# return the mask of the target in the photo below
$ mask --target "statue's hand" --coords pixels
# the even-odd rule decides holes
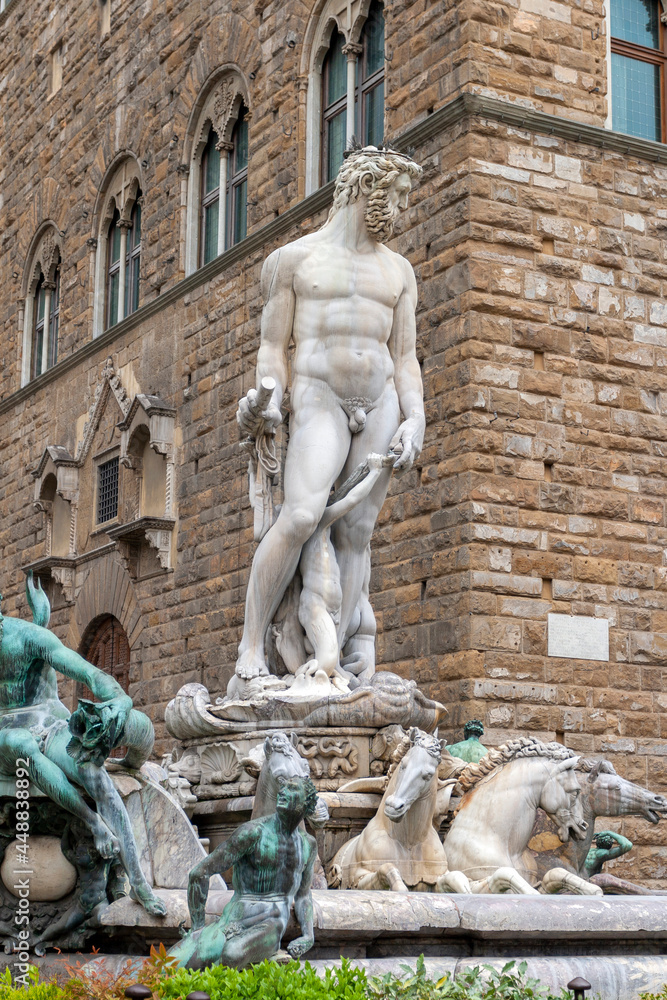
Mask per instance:
[[[131,698],[124,694],[101,704],[101,717],[105,731],[117,734],[121,733],[125,726],[129,713],[133,707]]]
[[[390,450],[398,456],[393,466],[395,471],[400,474],[410,469],[421,451],[425,429],[425,417],[420,413],[411,416],[400,425],[390,444]]]
[[[314,938],[305,936],[302,936],[295,939],[288,944],[286,949],[293,959],[298,959],[313,947],[314,943]]]
[[[256,389],[250,389],[246,395],[239,402],[236,417],[242,433],[254,438],[261,431],[271,433],[282,423],[282,416],[280,409],[271,402],[265,409],[261,409],[257,400],[258,393]]]

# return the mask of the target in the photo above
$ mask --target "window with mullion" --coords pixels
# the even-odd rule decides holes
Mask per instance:
[[[141,207],[138,200],[142,194],[139,190],[131,216],[131,227],[128,231],[127,242],[126,265],[125,300],[125,316],[129,315],[138,309],[139,303],[140,268],[141,242]]]
[[[360,103],[361,125],[360,129],[362,145],[379,145],[383,142],[384,132],[384,77],[385,73],[384,36],[384,18],[382,4],[374,0],[370,7],[368,16],[361,36],[362,52],[360,61],[361,67],[360,94],[357,99]]]
[[[57,360],[58,346],[59,318],[60,276],[60,264],[58,264],[55,273],[54,280],[55,286],[52,291],[51,295],[50,304],[48,352],[48,357],[47,364],[49,368],[55,365]]]
[[[653,141],[665,141],[665,64],[667,60],[665,49],[665,31],[660,21],[658,0],[610,0],[612,126],[615,130]]]
[[[322,132],[322,172],[323,184],[335,177],[342,162],[346,143],[347,119],[347,61],[343,49],[345,42],[344,36],[339,31],[334,31],[328,52],[324,60],[322,78],[322,105],[323,109]]]
[[[38,377],[42,372],[43,344],[45,321],[45,310],[46,290],[44,286],[44,277],[41,273],[34,297],[34,317],[31,356],[31,379]]]
[[[120,273],[120,241],[121,229],[119,223],[121,214],[115,209],[109,231],[108,241],[107,288],[107,328],[113,327],[118,321],[118,308]]]
[[[217,147],[219,140],[217,133],[211,127],[205,148],[202,155],[201,174],[201,218],[200,241],[200,267],[217,257],[218,252],[218,227],[220,204],[220,153]]]
[[[246,119],[249,110],[242,104],[239,110],[238,117],[231,136],[232,149],[230,153],[227,190],[228,201],[227,224],[227,245],[232,246],[244,239],[247,233],[247,184],[248,162],[248,123]]]

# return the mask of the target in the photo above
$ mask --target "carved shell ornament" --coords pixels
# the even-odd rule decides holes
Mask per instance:
[[[235,782],[241,775],[242,767],[237,754],[237,749],[234,744],[220,744],[208,746],[201,752],[200,760],[201,766],[201,784],[226,784]]]

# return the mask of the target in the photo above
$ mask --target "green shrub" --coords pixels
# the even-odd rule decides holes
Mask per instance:
[[[499,971],[488,965],[469,968],[452,977],[449,973],[436,982],[427,977],[423,956],[419,956],[415,972],[408,966],[403,966],[404,976],[397,976],[392,973],[371,978],[367,988],[367,994],[370,1000],[564,1000],[571,999],[569,991],[563,989],[559,994],[553,994],[537,980],[526,976],[526,962],[517,965],[513,960],[509,962]]]
[[[53,982],[40,982],[37,968],[30,967],[28,988],[14,987],[9,967],[0,977],[0,1000],[122,1000],[125,988],[131,983],[141,982],[150,987],[161,1000],[184,1000],[188,993],[198,990],[208,993],[212,1000],[569,1000],[570,995],[565,989],[554,995],[536,980],[526,976],[526,963],[508,962],[500,972],[488,966],[469,968],[453,977],[449,974],[436,981],[427,976],[423,955],[417,961],[415,971],[404,965],[402,975],[389,974],[368,978],[363,968],[356,967],[347,959],[342,959],[341,966],[327,969],[321,977],[309,963],[292,962],[282,965],[267,961],[243,970],[219,966],[194,971],[174,968],[174,963],[162,945],[158,951],[151,949],[151,956],[138,971],[129,963],[118,974],[102,971],[86,973],[80,967],[66,966],[71,977],[61,986]],[[642,994],[640,1000],[667,1000],[667,986],[660,995]]]
[[[292,962],[282,965],[267,961],[243,970],[238,970],[221,966],[195,971],[180,969],[167,979],[162,981],[158,989],[159,995],[167,1000],[178,1000],[186,997],[189,992],[200,990],[209,994],[212,1000],[295,1000],[366,1000],[367,981],[364,969],[353,967],[348,959],[343,959],[340,968],[327,969],[322,978],[309,963]]]

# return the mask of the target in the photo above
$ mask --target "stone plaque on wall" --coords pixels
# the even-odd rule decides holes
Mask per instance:
[[[548,656],[609,661],[609,623],[607,619],[588,616],[575,616],[549,613],[548,618]]]

